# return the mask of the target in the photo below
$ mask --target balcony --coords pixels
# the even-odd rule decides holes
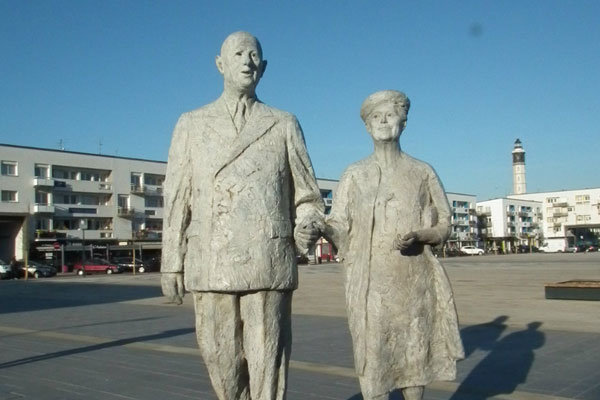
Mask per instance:
[[[143,195],[150,195],[159,196],[163,194],[163,187],[158,185],[146,185],[148,184],[140,185],[132,184],[131,187],[131,192],[132,194]]]
[[[46,204],[38,203],[33,205],[32,210],[34,214],[51,214],[55,212],[55,206],[50,204]]]
[[[37,177],[33,179],[33,185],[36,187],[54,187],[55,183],[54,179],[50,178]]]
[[[112,191],[112,184],[105,182],[92,181],[76,180],[54,180],[54,186],[55,190],[79,192],[105,193]]]
[[[568,216],[568,212],[554,212],[553,215],[553,217],[566,217]]]
[[[555,207],[568,206],[568,202],[567,199],[563,198],[559,198],[553,203],[551,204]]]
[[[117,213],[119,217],[126,218],[133,218],[135,215],[135,209],[127,207],[118,207],[118,209]]]
[[[519,211],[518,214],[519,217],[527,217],[531,215],[531,212],[523,211]]]
[[[453,225],[459,225],[463,226],[469,225],[469,221],[465,219],[457,219],[452,222]]]
[[[482,216],[487,216],[491,215],[491,209],[488,207],[485,208],[478,211],[478,214]]]
[[[508,210],[506,213],[507,216],[515,216],[515,214],[516,214],[514,210]]]
[[[325,206],[330,207],[332,206],[333,202],[332,198],[323,198],[323,199]]]

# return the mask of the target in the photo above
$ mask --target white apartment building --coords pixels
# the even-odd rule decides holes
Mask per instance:
[[[78,242],[116,243],[133,239],[160,242],[162,230],[163,204],[162,187],[166,166],[165,162],[9,145],[0,144],[0,233],[0,258],[9,259],[14,255],[18,258],[22,258],[29,242],[47,242],[63,244]]]
[[[487,248],[504,252],[515,252],[518,245],[539,245],[541,237],[540,225],[542,217],[542,203],[533,200],[517,199],[512,198],[500,198],[477,202],[476,210],[479,218],[480,235]]]
[[[530,193],[507,196],[512,199],[528,200],[540,202],[543,217],[542,222],[543,229],[539,232],[544,242],[548,243],[550,248],[560,250],[572,246],[583,244],[598,244],[600,237],[600,188],[588,188],[590,189],[567,190],[548,192]]]
[[[54,246],[73,245],[116,245],[134,241],[150,249],[159,249],[162,232],[163,204],[162,192],[167,162],[30,147],[0,144],[0,259],[8,260],[14,256],[21,260],[29,247],[44,244],[46,248]],[[326,179],[316,179],[326,206],[326,211],[330,210],[338,181]]]
[[[477,229],[476,200],[476,195],[448,192],[446,193],[452,214],[451,219],[452,229],[450,237],[448,241],[448,246],[458,248],[465,245],[477,245],[479,241],[479,237]]]

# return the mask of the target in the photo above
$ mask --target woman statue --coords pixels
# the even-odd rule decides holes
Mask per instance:
[[[406,400],[422,399],[424,386],[435,380],[454,380],[456,375],[456,361],[464,357],[451,286],[442,266],[430,248],[445,241],[450,233],[450,208],[441,183],[431,166],[408,155],[401,150],[399,138],[406,125],[410,102],[406,95],[397,91],[387,90],[371,94],[362,105],[360,114],[374,142],[374,154],[348,167],[340,181],[330,216],[326,220],[325,234],[336,246],[346,269],[346,304],[353,343],[355,364],[364,400],[387,399],[390,392],[400,388]]]

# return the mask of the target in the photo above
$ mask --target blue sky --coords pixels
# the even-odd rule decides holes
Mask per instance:
[[[358,113],[365,96],[382,89],[402,89],[412,101],[408,125],[401,139],[402,150],[433,165],[448,191],[475,194],[480,200],[504,196],[512,191],[511,149],[516,138],[520,138],[527,153],[527,183],[529,192],[600,186],[598,159],[600,141],[600,2],[596,1],[245,1],[158,1],[106,0],[40,1],[0,0],[0,143],[57,148],[61,140],[67,150],[98,153],[100,141],[102,154],[166,160],[172,130],[180,113],[202,106],[220,96],[222,80],[213,62],[225,37],[233,31],[246,30],[260,38],[269,65],[257,92],[263,102],[297,114],[304,132],[317,177],[337,179],[348,164],[370,155],[373,147]]]

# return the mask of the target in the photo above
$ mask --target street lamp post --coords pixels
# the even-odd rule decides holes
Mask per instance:
[[[85,219],[81,219],[83,220],[80,220],[80,229],[82,233],[82,260],[81,260],[83,276],[85,277],[86,273],[85,268],[85,231],[87,227],[87,222]]]

